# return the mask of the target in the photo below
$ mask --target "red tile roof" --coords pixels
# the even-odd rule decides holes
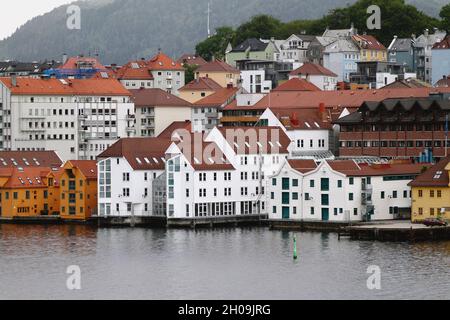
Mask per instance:
[[[282,92],[273,92],[266,96],[260,101],[253,106],[245,106],[245,107],[230,105],[225,108],[225,110],[265,110],[269,107],[272,109],[282,108],[280,109],[299,108],[317,108],[321,103],[325,103],[326,108],[337,108],[339,109],[348,108],[352,111],[356,111],[364,102],[371,101],[381,101],[393,98],[426,98],[432,93],[450,93],[450,88],[406,88],[402,89],[368,90],[362,90],[352,91],[348,90],[342,91],[331,91],[309,92],[302,91]]]
[[[195,71],[200,72],[222,72],[240,74],[240,71],[237,69],[220,60],[215,60],[201,66]]]
[[[328,130],[332,128],[332,121],[337,120],[340,115],[340,112],[334,113],[329,109],[325,109],[324,115],[321,114],[319,108],[301,108],[297,109],[270,109],[274,114],[280,121],[284,125],[287,130]]]
[[[443,159],[438,163],[427,170],[420,175],[413,181],[409,185],[412,187],[450,187],[449,173],[450,171],[450,156]]]
[[[11,78],[0,78],[0,81],[15,95],[52,95],[71,96],[75,95],[96,96],[129,96],[130,92],[124,88],[118,80],[112,79],[70,79],[65,80],[51,79],[41,79],[18,77],[17,80],[17,86],[13,86]]]
[[[290,73],[290,76],[305,75],[303,76],[312,75],[320,75],[324,76],[337,77],[337,75],[328,69],[320,65],[307,62],[306,62],[299,68],[295,70]]]
[[[187,120],[185,121],[178,121],[174,122],[170,125],[162,132],[160,134],[157,138],[162,138],[171,139],[174,133],[178,130],[186,130],[190,132],[191,132],[192,128],[192,124],[191,121]]]
[[[178,90],[181,91],[207,91],[205,90],[211,91],[215,91],[223,88],[216,82],[213,79],[205,77],[201,77],[199,78],[194,80],[187,84],[183,87]]]
[[[63,162],[54,151],[0,151],[0,168],[15,167],[50,167],[52,168],[61,166]]]
[[[171,139],[163,138],[125,138],[118,141],[97,157],[100,159],[111,158],[124,158],[127,160],[134,170],[165,170],[165,165],[162,159],[165,159],[165,153],[171,144],[172,143]]]
[[[150,70],[146,61],[141,60],[137,61],[133,61],[128,63],[117,71],[117,79],[122,80],[153,80],[154,78]]]
[[[386,47],[375,38],[374,36],[370,35],[354,35],[352,38],[359,44],[360,48],[364,49],[375,50],[386,50]]]
[[[283,91],[322,91],[319,88],[310,82],[304,79],[296,78],[292,78],[291,80],[287,81],[279,86],[273,90],[274,92]]]
[[[97,161],[93,160],[70,160],[69,163],[75,168],[76,168],[81,171],[82,174],[89,180],[97,180]]]
[[[450,34],[449,34],[441,41],[434,44],[432,48],[433,50],[442,49],[450,49]]]
[[[151,70],[167,70],[184,71],[183,67],[180,63],[176,62],[172,59],[163,53],[161,52],[155,56],[147,62],[148,64],[148,68]]]
[[[134,90],[130,90],[134,103],[137,108],[153,106],[180,107],[190,107],[191,105],[190,103],[161,89],[138,89]]]
[[[207,63],[201,56],[190,54],[183,54],[177,61],[177,63],[184,64],[201,66]]]
[[[21,188],[44,188],[47,186],[43,181],[51,170],[50,168],[44,167],[28,167],[23,169],[13,168],[0,168],[0,177],[8,178],[7,182],[1,187],[4,188],[14,189]]]
[[[395,164],[388,163],[384,164],[358,164],[351,160],[335,160],[333,161],[327,161],[331,168],[336,171],[340,172],[348,176],[360,177],[373,176],[381,176],[404,175],[419,175],[424,167],[424,164],[401,163]]]
[[[307,173],[312,171],[316,169],[317,167],[317,165],[315,161],[313,160],[288,160],[288,162],[291,168],[299,172],[303,173]]]
[[[81,63],[85,63],[90,64],[92,65],[94,69],[98,69],[103,70],[107,68],[99,62],[98,59],[91,57],[71,57],[66,61],[67,62],[58,68],[59,69],[77,69],[79,68],[78,64]]]
[[[450,75],[448,75],[448,76],[444,78],[439,80],[435,85],[435,87],[450,87]]]
[[[219,130],[228,143],[234,150],[236,154],[285,154],[289,153],[288,148],[291,143],[290,139],[280,127],[220,127]]]
[[[221,107],[225,105],[225,104],[229,104],[232,100],[234,100],[236,95],[239,90],[238,88],[223,88],[219,89],[214,93],[198,101],[193,104],[195,107]]]

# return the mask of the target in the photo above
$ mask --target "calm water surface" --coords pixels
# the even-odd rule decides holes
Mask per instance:
[[[450,299],[450,242],[408,244],[404,243],[358,242],[347,240],[338,241],[336,234],[301,233],[254,228],[250,229],[186,230],[110,229],[98,229],[82,226],[26,226],[0,225],[0,299],[393,299]],[[75,292],[66,289],[66,268],[71,265],[79,265],[82,271],[82,290]],[[366,272],[369,265],[378,265],[382,271],[382,291],[371,291],[367,289],[366,282],[369,276]],[[292,257],[293,235],[298,237],[300,259],[294,263]]]

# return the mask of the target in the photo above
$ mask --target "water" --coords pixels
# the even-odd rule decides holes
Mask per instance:
[[[419,244],[341,241],[333,234],[270,231],[265,228],[202,230],[99,229],[83,226],[26,226],[0,225],[0,299],[276,299],[450,299],[450,242],[423,243]],[[74,292],[66,289],[67,269],[71,265],[79,265],[82,271],[82,290]],[[382,270],[381,291],[367,289],[368,265],[378,265]],[[297,237],[299,260],[292,260],[294,233]]]

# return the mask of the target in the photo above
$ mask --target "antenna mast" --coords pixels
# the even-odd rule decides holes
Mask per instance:
[[[210,21],[212,20],[210,19],[211,13],[211,3],[212,2],[208,1],[207,19],[207,26],[208,38],[212,37],[211,36]]]

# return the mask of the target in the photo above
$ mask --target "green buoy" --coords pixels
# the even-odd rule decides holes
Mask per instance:
[[[296,260],[298,259],[297,250],[297,239],[295,235],[294,237],[294,248],[293,259]]]

